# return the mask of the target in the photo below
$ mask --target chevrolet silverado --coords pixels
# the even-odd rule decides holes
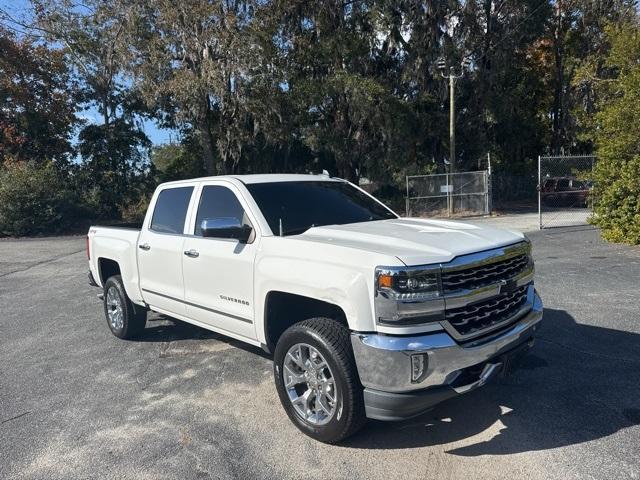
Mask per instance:
[[[144,333],[147,312],[151,310],[260,347],[273,354],[275,384],[282,406],[293,423],[307,435],[324,442],[337,442],[357,431],[367,419],[400,420],[421,414],[442,401],[480,387],[496,375],[510,371],[514,361],[531,347],[542,315],[542,303],[533,285],[534,267],[529,240],[520,233],[460,222],[402,218],[368,193],[349,182],[324,175],[271,175],[211,177],[166,183],[157,187],[140,228],[91,226],[87,239],[90,283],[101,288],[108,327],[117,338],[132,338]]]

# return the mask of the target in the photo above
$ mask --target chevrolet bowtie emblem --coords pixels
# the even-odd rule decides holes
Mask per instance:
[[[511,293],[515,291],[517,287],[517,283],[515,279],[510,279],[512,280],[500,280],[498,284],[499,289],[499,293],[503,293],[507,294]]]

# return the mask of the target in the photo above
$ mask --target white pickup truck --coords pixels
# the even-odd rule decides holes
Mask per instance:
[[[286,413],[301,431],[321,441],[334,443],[356,432],[367,419],[399,420],[418,415],[442,401],[481,386],[497,374],[509,371],[514,360],[531,347],[542,313],[542,303],[533,286],[534,267],[529,240],[519,233],[459,222],[402,218],[363,190],[344,180],[314,175],[251,175],[202,178],[162,184],[155,191],[143,224],[138,229],[91,226],[87,241],[91,284],[103,288],[104,310],[109,328],[119,339],[142,335],[149,309],[257,346],[273,354],[275,385]]]

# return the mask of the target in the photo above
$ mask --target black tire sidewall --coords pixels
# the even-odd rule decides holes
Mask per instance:
[[[277,344],[274,356],[274,373],[276,386],[282,405],[292,422],[307,435],[322,442],[333,443],[343,438],[344,432],[348,430],[350,417],[354,413],[346,411],[345,405],[350,405],[354,403],[345,397],[353,394],[345,377],[350,373],[345,371],[345,366],[336,361],[337,353],[333,347],[317,332],[310,328],[303,325],[296,325],[285,332]],[[304,343],[312,346],[318,350],[327,362],[337,386],[336,411],[333,418],[325,425],[313,425],[302,418],[297,412],[291,402],[284,384],[282,369],[285,357],[289,349],[297,343]]]

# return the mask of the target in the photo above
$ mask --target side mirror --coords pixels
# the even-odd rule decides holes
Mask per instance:
[[[242,243],[246,243],[250,237],[253,229],[247,225],[242,225],[237,218],[225,217],[221,218],[207,219],[202,220],[201,225],[201,232],[203,237],[215,238],[236,239]]]

